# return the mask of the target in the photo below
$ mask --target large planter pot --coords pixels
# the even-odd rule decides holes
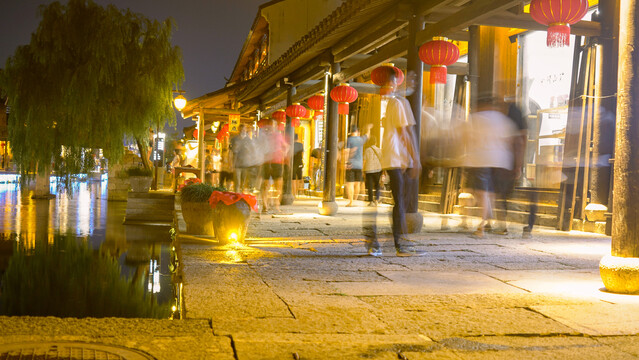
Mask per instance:
[[[206,235],[211,236],[214,234],[213,221],[213,211],[208,203],[209,202],[186,202],[182,201],[181,203],[182,215],[186,224],[186,233],[194,235]]]
[[[230,205],[227,205],[222,202],[218,202],[213,210],[213,221],[216,238],[217,238],[220,244],[239,243],[244,243],[244,241],[250,219],[250,214],[251,210],[248,204],[244,200],[240,200]]]
[[[130,179],[130,184],[132,193],[133,192],[140,192],[145,193],[149,191],[152,184],[153,179],[152,177],[142,176],[132,176],[128,179]]]

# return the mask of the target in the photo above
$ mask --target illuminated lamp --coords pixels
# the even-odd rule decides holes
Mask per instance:
[[[174,105],[177,110],[180,111],[184,108],[187,102],[187,99],[181,94],[174,98]]]
[[[324,103],[325,99],[323,93],[319,94],[317,94],[310,97],[307,101],[308,106],[312,109],[316,111],[318,111],[323,110],[324,106]]]
[[[447,66],[454,64],[459,58],[459,48],[454,44],[450,42],[444,37],[436,37],[430,41],[423,44],[419,49],[419,58],[425,63],[431,66],[430,71],[430,84],[446,84]]]
[[[344,115],[349,115],[349,103],[353,102],[357,99],[358,95],[357,90],[345,83],[342,83],[332,89],[330,93],[330,96],[333,101],[338,102],[338,113]]]
[[[402,84],[404,80],[404,74],[401,69],[397,68],[391,63],[385,63],[380,66],[374,69],[371,73],[371,79],[373,83],[381,87],[380,92],[381,95],[386,95],[390,93],[393,88],[390,84],[390,75],[392,70],[395,74],[396,84],[398,86]]]
[[[548,26],[547,33],[547,47],[564,47],[569,45],[570,39],[570,25],[574,24],[581,20],[587,13],[589,6],[588,0],[532,0],[530,4],[530,13],[533,19],[540,24]]]

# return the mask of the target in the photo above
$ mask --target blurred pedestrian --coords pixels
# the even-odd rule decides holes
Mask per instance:
[[[303,162],[304,148],[303,143],[299,142],[299,138],[296,132],[294,136],[293,157],[293,179],[292,185],[293,195],[296,197],[299,191],[304,189],[303,178]]]
[[[262,168],[262,175],[263,179],[262,190],[263,207],[262,211],[267,213],[273,206],[276,212],[280,212],[280,205],[283,181],[282,177],[283,173],[283,166],[288,150],[288,146],[282,133],[274,126],[267,126],[263,128],[266,141],[263,143],[266,147],[260,150],[264,153],[264,164]],[[271,206],[269,193],[271,185],[269,180],[272,180],[275,191],[275,201]]]
[[[234,167],[234,186],[235,192],[244,192],[244,191],[248,185],[251,168],[253,164],[254,151],[252,139],[249,136],[247,126],[246,124],[241,124],[238,135],[231,139],[230,149],[233,153]]]
[[[221,152],[220,161],[221,165],[220,172],[219,186],[229,188],[231,183],[233,182],[233,161],[232,152],[230,152],[228,148],[224,148]]]
[[[478,111],[471,115],[471,131],[468,137],[467,167],[472,180],[477,200],[482,210],[482,220],[473,235],[477,237],[483,237],[485,227],[492,227],[493,211],[495,207],[495,199],[496,193],[504,194],[509,183],[507,180],[513,176],[514,162],[513,144],[516,128],[513,122],[503,111],[503,103],[499,103],[492,95],[479,96],[478,103]]]
[[[366,145],[364,155],[364,159],[363,170],[365,174],[365,180],[369,203],[368,206],[377,206],[380,198],[380,186],[382,170],[381,163],[381,150],[376,146],[376,137],[370,136]]]
[[[418,175],[421,170],[421,166],[417,146],[417,135],[415,131],[415,120],[409,102],[397,93],[397,78],[393,69],[388,66],[387,71],[388,87],[386,116],[382,118],[383,133],[381,166],[389,176],[391,191],[394,201],[392,217],[392,231],[397,256],[418,256],[426,254],[414,248],[406,237],[407,231],[405,208],[407,202],[416,190]],[[366,246],[370,255],[379,256],[382,252],[377,238],[376,224],[369,228],[369,232],[366,236]]]
[[[346,146],[346,160],[347,158],[345,177],[346,189],[349,201],[346,207],[352,207],[354,198],[356,201],[360,191],[360,185],[363,180],[363,148],[368,138],[372,124],[367,124],[365,133],[362,137],[356,124],[352,126],[350,135],[347,139]]]

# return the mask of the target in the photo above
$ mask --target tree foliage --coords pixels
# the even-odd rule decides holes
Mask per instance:
[[[70,152],[78,152],[88,148],[102,148],[106,157],[113,161],[118,161],[123,153],[123,139],[146,138],[149,126],[163,126],[167,120],[171,125],[175,124],[171,91],[183,81],[184,75],[180,49],[170,43],[174,23],[171,19],[161,22],[112,6],[102,7],[89,0],[69,0],[66,6],[56,2],[39,7],[41,21],[29,44],[17,48],[15,54],[8,59],[4,71],[0,72],[0,86],[6,93],[11,111],[9,122],[9,135],[16,162],[24,174],[37,163],[46,164],[61,161],[60,154],[62,146]]]

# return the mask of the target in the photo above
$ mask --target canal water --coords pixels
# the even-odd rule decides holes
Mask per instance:
[[[57,234],[67,234],[87,244],[94,252],[113,257],[120,265],[122,276],[136,282],[143,281],[145,293],[161,304],[168,305],[173,308],[173,317],[178,317],[181,310],[179,295],[181,286],[177,272],[177,255],[171,242],[170,227],[157,226],[123,225],[127,202],[107,201],[106,192],[107,182],[103,181],[75,181],[70,190],[58,190],[56,184],[52,182],[51,191],[56,197],[49,199],[32,199],[33,190],[22,191],[18,183],[0,183],[0,279],[6,270],[16,242],[28,249],[33,249],[38,245],[54,243]]]

